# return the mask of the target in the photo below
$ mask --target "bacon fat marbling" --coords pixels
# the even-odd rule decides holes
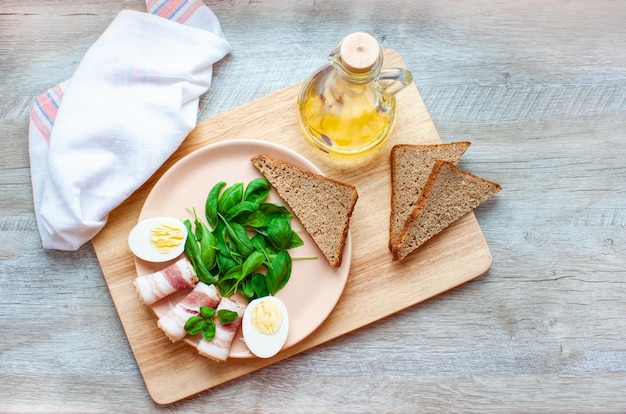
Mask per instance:
[[[228,298],[223,298],[216,310],[226,309],[237,312],[239,316],[236,320],[231,323],[223,326],[216,318],[215,322],[216,326],[216,333],[213,340],[208,341],[203,338],[200,340],[197,347],[200,354],[201,355],[217,361],[225,361],[228,357],[229,351],[237,331],[241,324],[243,314],[245,310],[245,306],[235,301]]]
[[[173,306],[167,313],[160,317],[157,323],[160,328],[165,332],[169,339],[173,342],[179,341],[186,336],[186,332],[184,328],[185,323],[190,317],[198,315],[201,306],[216,308],[222,299],[215,285],[208,285],[200,282],[195,285],[193,290],[180,302]]]
[[[191,264],[187,258],[183,257],[174,263],[161,270],[154,273],[142,276],[138,276],[134,281],[134,285],[143,303],[147,305],[151,305],[161,299],[173,293],[186,288],[194,287],[198,280],[197,276]]]

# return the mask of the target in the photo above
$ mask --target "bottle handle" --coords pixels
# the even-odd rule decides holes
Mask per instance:
[[[386,95],[390,97],[397,93],[413,82],[412,74],[409,70],[402,68],[386,68],[381,70],[378,80],[384,90]]]

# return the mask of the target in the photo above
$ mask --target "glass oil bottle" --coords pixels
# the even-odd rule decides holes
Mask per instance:
[[[404,68],[383,68],[383,52],[375,37],[363,32],[356,32],[345,37],[336,48],[331,51],[328,57],[330,63],[317,70],[302,86],[297,101],[300,125],[309,141],[322,150],[331,154],[348,157],[365,154],[380,146],[388,137],[394,126],[396,118],[396,101],[394,95],[412,82],[412,74]]]

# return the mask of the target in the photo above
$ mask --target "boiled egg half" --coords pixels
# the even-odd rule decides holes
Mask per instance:
[[[180,220],[169,217],[157,217],[140,221],[131,231],[128,238],[128,245],[132,252],[138,257],[143,260],[151,262],[165,262],[176,258],[183,252],[187,235],[187,230],[184,224]]]
[[[263,358],[268,358],[277,354],[283,347],[286,341],[289,329],[289,318],[286,306],[281,300],[274,296],[266,296],[268,297],[257,298],[249,303],[244,313],[242,321],[242,331],[245,343],[251,352],[258,357]]]

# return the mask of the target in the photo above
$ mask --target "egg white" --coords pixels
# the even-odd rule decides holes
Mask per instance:
[[[283,302],[274,296],[259,298],[254,300],[249,303],[244,313],[242,321],[242,331],[245,343],[251,352],[258,357],[263,358],[269,358],[277,354],[283,347],[287,338],[289,330],[289,318],[287,309]],[[269,335],[264,334],[258,331],[252,324],[252,315],[255,308],[260,302],[265,300],[269,300],[277,305],[282,315],[282,322],[276,333]]]
[[[130,232],[128,238],[128,245],[133,254],[143,260],[151,262],[165,262],[176,258],[184,251],[185,243],[187,236],[187,230],[183,223],[177,219],[169,217],[157,217],[144,220],[138,223]],[[180,227],[183,234],[183,240],[180,245],[166,253],[159,252],[150,239],[152,229],[162,224],[167,224],[173,226]]]

